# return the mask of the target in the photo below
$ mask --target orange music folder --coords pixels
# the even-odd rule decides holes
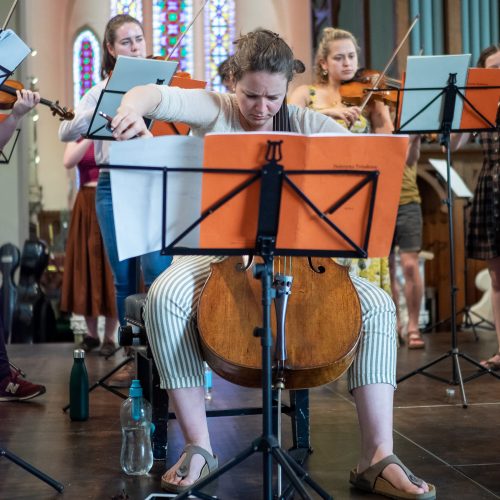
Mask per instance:
[[[320,135],[308,136],[286,133],[246,133],[242,134],[210,134],[205,137],[204,168],[222,168],[251,169],[248,173],[202,174],[202,211],[206,210],[237,186],[249,179],[267,162],[265,158],[268,140],[281,141],[282,160],[278,163],[284,166],[286,175],[322,212],[326,212],[369,175],[377,173],[375,203],[368,247],[368,256],[377,257],[388,256],[392,242],[408,142],[408,136],[362,135]],[[311,251],[353,250],[347,241],[324,222],[285,180],[282,190],[281,205],[276,254],[281,250],[303,250],[306,255]],[[254,248],[256,239],[260,190],[260,181],[254,183],[204,220],[200,228],[200,248]],[[332,213],[325,216],[360,247],[364,246],[370,208],[369,203],[374,184],[369,182],[349,198]]]
[[[191,128],[187,125],[179,122],[173,123],[161,121],[155,121],[151,129],[152,136],[173,135],[187,135]],[[204,89],[206,86],[206,82],[190,78],[189,76],[178,76],[174,75],[169,86],[187,89]]]
[[[500,102],[500,88],[484,88],[487,87],[500,87],[500,68],[470,68],[468,74],[467,87],[478,87],[476,88],[467,88],[464,92],[466,98],[491,124],[496,125]],[[491,125],[486,121],[464,100],[464,105],[462,117],[460,125],[460,130],[471,130],[490,129]]]

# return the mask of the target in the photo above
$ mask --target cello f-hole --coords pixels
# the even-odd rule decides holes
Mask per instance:
[[[321,265],[316,268],[313,263],[312,260],[311,256],[307,257],[310,268],[316,273],[320,274],[325,273],[326,270],[324,266],[321,266]]]

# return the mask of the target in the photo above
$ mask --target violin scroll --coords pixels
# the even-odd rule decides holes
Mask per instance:
[[[74,119],[75,115],[74,111],[70,108],[62,107],[59,105],[59,101],[54,101],[56,102],[50,102],[49,106],[53,116],[58,116],[61,122],[66,120],[69,121]]]

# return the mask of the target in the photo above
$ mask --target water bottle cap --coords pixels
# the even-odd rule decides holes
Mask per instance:
[[[134,379],[130,387],[129,396],[132,397],[142,397],[143,393],[142,394],[142,389],[140,384],[140,380]]]
[[[82,349],[75,349],[73,355],[74,359],[80,359],[85,358],[85,351]]]

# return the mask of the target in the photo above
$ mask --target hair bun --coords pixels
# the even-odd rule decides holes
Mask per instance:
[[[293,70],[294,74],[301,74],[305,72],[305,66],[303,62],[297,59],[294,59],[293,64]]]

